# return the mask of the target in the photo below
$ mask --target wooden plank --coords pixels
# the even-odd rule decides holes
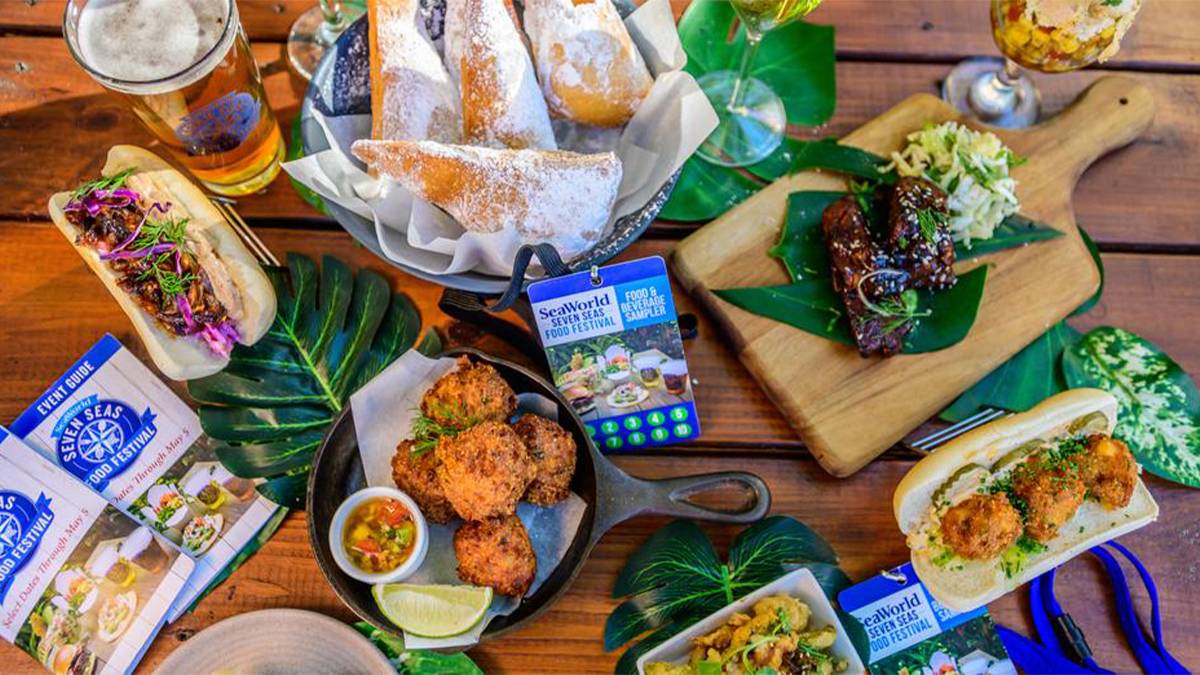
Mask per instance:
[[[952,62],[968,56],[997,53],[991,35],[987,2],[980,0],[939,0],[935,2],[896,0],[885,4],[877,0],[830,0],[810,15],[813,22],[835,25],[838,31],[837,44],[840,56],[881,60],[912,60]],[[1200,64],[1200,4],[1187,0],[1160,0],[1146,2],[1120,52],[1107,66],[1155,69],[1193,69]],[[315,0],[242,0],[238,3],[243,25],[253,40],[283,41],[294,18],[315,4]],[[0,29],[28,34],[59,35],[65,0],[16,0],[0,4]],[[689,0],[671,0],[677,16],[686,8]]]
[[[765,478],[773,493],[773,511],[801,519],[831,541],[851,579],[859,580],[907,559],[906,545],[893,520],[888,497],[911,464],[904,461],[878,462],[850,480],[836,482],[811,461],[804,459],[625,457],[615,461],[630,474],[646,477],[664,477],[723,470],[748,470]],[[527,628],[469,651],[488,673],[611,673],[619,652],[605,653],[602,648],[603,625],[618,601],[610,598],[616,576],[634,550],[668,520],[656,517],[640,517],[615,527],[596,547],[569,591],[554,607]],[[165,629],[146,655],[142,670],[150,673],[182,640],[216,621],[252,610],[276,607],[302,608],[326,613],[345,621],[355,620],[323,579],[311,555],[303,513],[290,514],[279,534],[191,613]],[[1164,606],[1166,638],[1174,654],[1185,664],[1200,664],[1200,642],[1186,639],[1200,629],[1200,605],[1191,601],[1198,580],[1194,567],[1196,544],[1193,524],[1200,518],[1200,502],[1192,491],[1152,478],[1147,481],[1162,509],[1163,520],[1121,539],[1145,561],[1155,577]],[[1056,588],[1060,599],[1084,631],[1099,663],[1118,672],[1137,672],[1137,665],[1128,651],[1111,608],[1111,591],[1093,559],[1074,562],[1060,573]],[[1029,636],[1033,633],[1023,589],[991,604],[994,619]],[[41,668],[10,645],[0,643],[0,658],[6,672],[33,675]],[[723,555],[740,527],[706,524],[703,528]],[[1148,612],[1145,594],[1135,581],[1133,590],[1136,604]]]
[[[0,155],[0,174],[8,177],[7,198],[0,208],[0,216],[18,219],[45,217],[45,200],[56,191],[94,176],[108,147],[117,143],[150,143],[150,138],[118,99],[107,94],[74,63],[59,38],[0,38],[0,144],[10,150]],[[1154,123],[1136,143],[1101,161],[1081,179],[1075,198],[1078,220],[1101,244],[1119,246],[1195,246],[1200,240],[1200,223],[1189,198],[1192,186],[1200,181],[1200,122],[1192,107],[1200,97],[1200,77],[1138,74],[1136,79],[1151,89],[1159,109]],[[805,132],[809,137],[843,135],[915,92],[934,93],[946,67],[935,65],[839,63],[839,111],[828,125]],[[280,46],[260,43],[254,51],[264,71],[268,96],[286,129],[295,115],[304,90],[303,83],[286,68]],[[243,215],[267,219],[313,219],[320,215],[300,199],[284,176],[263,193],[240,201]],[[1059,110],[1101,72],[1095,71],[1040,78],[1047,110]],[[664,223],[655,226],[659,232],[687,232],[696,226]]]
[[[934,2],[911,0],[881,3],[877,0],[829,0],[811,15],[812,22],[830,24],[837,28],[837,47],[840,55],[883,60],[934,60],[951,63],[973,55],[999,55],[991,35],[989,3],[982,0],[938,0]],[[1200,4],[1186,0],[1145,1],[1119,52],[1105,67],[1133,67],[1153,69],[1180,68],[1193,69],[1200,64]]]
[[[987,286],[971,338],[932,354],[862,359],[856,350],[739,308],[714,296],[713,290],[786,284],[788,276],[766,255],[784,221],[789,193],[799,190],[845,189],[844,177],[815,172],[792,175],[773,184],[679,243],[671,262],[684,286],[715,314],[729,332],[735,350],[824,466],[837,475],[849,475],[892,446],[904,433],[951,402],[963,390],[995,368],[1081,304],[1099,285],[1099,275],[1076,228],[1071,196],[1076,179],[1095,158],[1136,138],[1149,124],[1155,108],[1148,90],[1127,77],[1106,77],[1089,89],[1077,104],[1035,128],[1002,133],[1003,142],[1028,160],[1014,171],[1023,213],[1057,228],[1065,237],[988,257]],[[904,146],[904,137],[927,122],[962,121],[957,113],[938,98],[917,94],[845,137],[848,144],[885,155]],[[957,266],[960,273],[978,266],[970,262]]]

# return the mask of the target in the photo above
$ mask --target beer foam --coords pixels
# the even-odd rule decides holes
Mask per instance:
[[[228,9],[227,0],[90,0],[80,13],[77,30],[77,42],[82,59],[94,70],[108,77],[133,82],[145,82],[166,78],[180,73],[203,59],[224,35]]]

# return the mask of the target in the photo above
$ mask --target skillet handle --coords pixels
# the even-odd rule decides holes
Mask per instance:
[[[769,512],[771,501],[770,490],[764,481],[756,475],[746,472],[734,471],[713,473],[654,480],[638,480],[642,483],[645,496],[648,503],[645,511],[653,514],[737,524],[748,524],[759,520]],[[739,484],[753,492],[753,501],[740,509],[715,509],[688,502],[689,497],[716,489]]]
[[[600,506],[593,536],[595,540],[614,525],[640,514],[662,515],[727,523],[744,524],[755,522],[767,514],[771,504],[770,490],[762,478],[747,472],[720,472],[654,480],[636,478],[628,475],[597,453],[597,468]],[[744,508],[730,510],[709,508],[688,502],[688,497],[714,489],[739,484],[753,492],[753,502]]]

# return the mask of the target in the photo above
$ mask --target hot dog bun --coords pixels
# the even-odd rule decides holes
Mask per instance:
[[[118,145],[110,149],[102,175],[111,176],[130,168],[136,170],[130,180],[136,179],[141,188],[152,190],[158,200],[172,203],[170,214],[189,217],[188,237],[207,244],[238,292],[241,303],[236,316],[231,312],[239,334],[238,343],[253,345],[266,333],[274,319],[276,310],[276,296],[272,285],[260,266],[221,214],[196,185],[157,155],[136,146]],[[69,191],[52,195],[49,201],[49,212],[55,224],[109,291],[129,318],[155,364],[166,377],[176,380],[190,380],[218,372],[228,363],[228,357],[216,354],[201,340],[193,336],[181,337],[169,333],[119,285],[117,277],[95,249],[75,243],[81,231],[67,219],[64,208],[71,197]]]
[[[984,425],[946,444],[916,464],[895,489],[893,507],[897,523],[908,538],[912,563],[922,582],[938,602],[952,610],[963,612],[979,607],[1011,591],[1027,581],[1063,563],[1090,548],[1155,521],[1159,508],[1139,476],[1127,507],[1109,510],[1094,501],[1086,499],[1072,518],[1059,531],[1059,535],[1045,544],[1046,550],[1028,554],[1018,573],[1008,576],[998,558],[987,560],[955,559],[954,564],[935,564],[935,549],[923,545],[923,531],[934,514],[933,495],[960,469],[975,464],[992,471],[999,459],[1033,439],[1053,439],[1068,433],[1068,425],[1089,413],[1102,412],[1106,425],[1102,432],[1110,435],[1116,424],[1118,402],[1108,393],[1098,389],[1073,389],[1047,399],[1030,410]],[[971,475],[964,475],[951,492],[970,488]]]

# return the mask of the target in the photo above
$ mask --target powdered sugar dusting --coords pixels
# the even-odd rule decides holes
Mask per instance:
[[[534,47],[538,74],[545,97],[553,114],[589,124],[618,127],[628,121],[650,89],[652,81],[641,55],[634,45],[616,9],[610,0],[586,0],[577,4],[572,0],[528,0],[524,17],[526,30]]]
[[[460,87],[464,125],[463,134],[466,142],[496,148],[528,148],[551,149],[557,148],[546,104],[540,91],[529,54],[518,30],[507,10],[503,0],[448,0],[445,30],[445,52],[447,68]]]
[[[458,142],[461,138],[461,116],[457,91],[437,52],[425,34],[424,21],[418,14],[418,0],[381,0],[376,10],[377,26],[372,26],[377,32],[383,80],[382,137],[386,139],[432,139],[447,142]]]
[[[384,175],[414,193],[444,209],[469,231],[486,233],[515,229],[523,243],[551,243],[567,261],[587,251],[601,238],[608,223],[622,175],[621,163],[614,153],[580,154],[562,151],[518,150],[449,145],[432,142],[387,142],[359,141],[353,145],[354,153]]]

